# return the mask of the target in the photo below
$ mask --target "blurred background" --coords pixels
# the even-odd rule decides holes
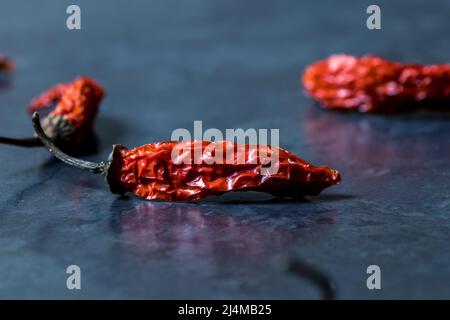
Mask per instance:
[[[280,128],[280,145],[317,165],[327,165],[341,171],[344,181],[315,198],[294,202],[275,201],[256,194],[240,194],[209,199],[198,204],[148,202],[131,197],[118,198],[110,193],[102,178],[55,162],[45,150],[0,146],[0,298],[175,298],[182,299],[213,298],[237,299],[280,298],[321,298],[321,287],[300,273],[287,270],[285,261],[302,260],[331,282],[336,298],[449,298],[450,290],[448,238],[450,222],[449,115],[444,113],[413,113],[390,116],[347,114],[323,111],[304,94],[299,82],[302,71],[310,63],[334,53],[373,54],[404,62],[449,63],[449,1],[272,1],[202,0],[178,1],[46,1],[2,0],[0,12],[0,51],[13,59],[17,68],[11,76],[0,79],[0,135],[25,136],[32,134],[29,115],[24,111],[30,99],[55,83],[68,82],[78,75],[91,75],[105,87],[107,94],[95,125],[100,150],[86,159],[103,160],[115,142],[129,147],[168,139],[175,128],[193,129],[193,120],[202,120],[205,128]],[[71,264],[79,265],[82,271],[82,291],[66,289],[66,267]],[[81,30],[66,29],[66,7],[73,3],[81,6]],[[381,6],[381,30],[366,29],[366,8],[372,3]],[[366,268],[373,263],[381,267],[382,290],[368,290]]]

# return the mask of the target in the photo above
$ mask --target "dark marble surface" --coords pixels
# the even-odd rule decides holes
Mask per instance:
[[[133,147],[150,141],[167,140],[176,127],[192,128],[193,120],[202,120],[206,128],[280,128],[281,146],[318,165],[328,165],[341,171],[343,184],[326,190],[321,196],[298,202],[268,201],[256,193],[215,198],[196,204],[146,202],[132,197],[118,198],[110,193],[101,178],[54,161],[45,150],[0,146],[0,298],[319,298],[316,285],[286,270],[286,262],[294,257],[324,272],[335,283],[337,298],[450,298],[449,238],[450,216],[450,115],[424,112],[387,117],[336,113],[322,111],[304,95],[297,82],[306,64],[340,51],[354,54],[373,53],[404,61],[449,62],[450,50],[448,38],[450,4],[445,1],[376,1],[382,8],[382,31],[368,31],[365,26],[367,1],[182,1],[120,1],[74,1],[82,6],[82,31],[68,31],[65,26],[67,1],[2,1],[0,12],[0,50],[14,58],[18,71],[0,84],[0,134],[23,136],[31,133],[29,118],[24,109],[29,99],[50,85],[84,74],[97,78],[108,90],[95,130],[100,142],[99,152],[87,158],[95,161],[105,158],[114,142]],[[372,263],[382,267],[382,291],[369,291],[366,287],[366,267]],[[67,291],[65,268],[70,264],[82,267],[82,291]]]

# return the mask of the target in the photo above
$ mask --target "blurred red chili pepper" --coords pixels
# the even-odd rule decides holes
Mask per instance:
[[[58,84],[53,87],[49,88],[40,95],[32,100],[29,105],[28,110],[31,114],[32,113],[41,109],[48,108],[60,101],[64,93],[70,86],[70,84]]]
[[[11,60],[7,58],[3,55],[0,52],[0,71],[12,71],[13,67],[14,69],[14,65],[12,61],[13,60]]]
[[[31,102],[29,108],[30,112],[46,108],[54,108],[43,121],[44,131],[56,145],[68,152],[77,152],[80,146],[92,131],[94,121],[101,101],[104,95],[104,90],[97,82],[88,77],[79,77],[69,84],[59,84],[49,89]],[[43,146],[38,137],[23,138],[21,139],[0,137],[0,143],[4,143],[25,146]]]
[[[450,102],[450,64],[436,65],[405,64],[389,61],[377,56],[364,56],[360,58],[343,54],[333,55],[326,59],[317,62],[306,68],[302,80],[307,93],[313,98],[318,101],[326,108],[344,110],[356,110],[360,112],[389,112],[412,108],[427,102],[431,105]]]
[[[32,117],[34,127],[37,135],[53,155],[62,161],[76,167],[89,170],[92,172],[105,174],[112,192],[119,194],[130,192],[140,197],[152,200],[191,201],[199,200],[209,195],[218,195],[231,191],[259,191],[268,193],[278,197],[303,197],[307,195],[317,195],[325,188],[339,183],[340,177],[338,171],[325,167],[317,167],[289,152],[278,148],[262,145],[252,148],[248,145],[241,145],[223,141],[214,143],[207,141],[169,142],[152,143],[129,150],[122,146],[116,144],[110,157],[107,161],[97,163],[89,162],[68,156],[58,149],[45,134],[40,125],[39,117],[36,112]],[[277,172],[270,172],[265,170],[265,164],[259,159],[255,163],[255,149],[258,155],[264,154],[270,157],[273,152],[279,153],[276,159]],[[173,155],[179,155],[178,150],[189,150],[192,155],[197,151],[201,151],[203,161],[197,164],[193,161],[186,162],[182,161],[177,157],[174,162]],[[235,152],[231,162],[219,163],[210,160],[214,160],[219,149],[224,154],[230,148]],[[243,163],[238,160],[241,155],[245,155]]]

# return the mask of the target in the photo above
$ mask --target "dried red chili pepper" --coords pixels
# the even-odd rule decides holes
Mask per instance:
[[[0,71],[11,71],[14,67],[14,65],[12,61],[0,53]]]
[[[258,153],[265,151],[269,157],[272,152],[278,152],[277,172],[273,173],[263,172],[264,165],[261,161],[253,162],[255,155],[249,145],[240,145],[229,142],[221,142],[213,143],[208,141],[166,142],[148,144],[130,150],[120,145],[114,145],[110,158],[106,161],[95,163],[82,160],[69,156],[60,151],[45,134],[40,125],[39,117],[36,112],[31,119],[37,135],[52,154],[62,161],[73,166],[106,175],[112,193],[123,194],[129,191],[137,196],[151,200],[192,201],[199,200],[209,195],[218,195],[231,191],[261,191],[280,197],[302,197],[308,195],[317,195],[325,188],[339,183],[340,177],[338,171],[325,167],[317,167],[284,150],[268,146],[258,146]],[[172,153],[176,148],[186,151],[186,147],[194,153],[197,147],[202,152],[203,162],[197,165],[193,162],[172,161]],[[235,155],[231,162],[221,164],[208,162],[217,150],[224,152],[230,147],[235,151]],[[236,160],[240,153],[235,150],[243,152],[246,160],[241,164]]]
[[[48,108],[60,101],[64,93],[70,86],[70,84],[59,84],[50,88],[45,91],[40,95],[32,100],[29,104],[28,109],[29,112],[32,113],[41,109]]]
[[[364,56],[360,58],[348,55],[333,55],[328,58],[314,63],[305,70],[302,80],[308,94],[327,108],[345,110],[356,110],[360,112],[390,112],[422,105],[426,102],[432,105],[438,105],[444,103],[450,103],[450,64],[436,65],[405,64],[389,61],[377,56]]]
[[[76,152],[79,146],[88,136],[92,131],[93,123],[100,103],[104,95],[104,90],[97,82],[88,77],[79,77],[69,84],[61,84],[49,89],[31,102],[29,108],[30,113],[45,108],[51,108],[55,103],[55,107],[43,121],[44,131],[56,145],[68,152]],[[0,137],[0,143],[12,144],[23,146],[42,146],[40,139],[37,136],[33,137],[20,139],[14,138]]]

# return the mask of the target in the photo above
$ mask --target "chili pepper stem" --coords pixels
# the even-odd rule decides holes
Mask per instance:
[[[33,147],[42,146],[42,143],[38,137],[17,138],[1,137],[0,135],[0,144],[14,145],[18,146],[27,147]]]
[[[97,163],[79,159],[68,155],[55,146],[49,137],[47,137],[42,128],[40,122],[40,118],[38,113],[34,112],[32,116],[32,123],[36,134],[44,146],[48,149],[51,154],[63,162],[72,166],[82,169],[88,170],[94,173],[106,173],[110,163],[110,161],[103,161]]]

